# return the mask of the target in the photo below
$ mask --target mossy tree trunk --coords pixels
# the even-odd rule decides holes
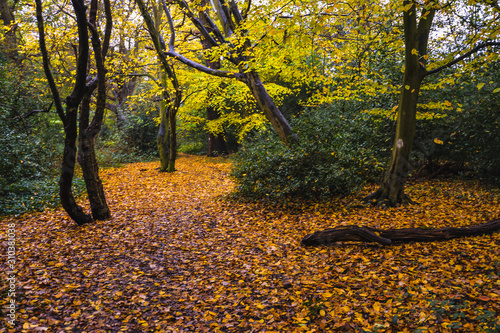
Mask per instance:
[[[417,21],[417,9],[414,1],[405,1],[404,6],[408,8],[404,13],[405,61],[405,68],[398,106],[396,130],[390,163],[388,167],[383,181],[379,189],[364,200],[383,206],[394,206],[411,202],[410,198],[404,193],[404,185],[409,172],[412,168],[410,160],[415,134],[418,97],[422,81],[427,74],[425,67],[427,55],[427,47],[430,30],[435,11],[433,8],[423,10],[418,25]]]
[[[166,106],[166,102],[162,100],[160,103],[159,107],[160,123],[157,138],[157,146],[159,154],[160,160],[160,172],[166,172],[168,168],[169,160],[169,135],[167,134],[168,124],[168,120]]]

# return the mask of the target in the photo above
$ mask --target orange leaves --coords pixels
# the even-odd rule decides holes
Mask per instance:
[[[17,226],[19,251],[17,280],[20,330],[26,332],[67,330],[127,332],[164,332],[175,331],[208,332],[271,331],[279,332],[346,331],[413,332],[419,328],[431,331],[463,330],[471,332],[491,328],[498,322],[500,291],[500,236],[474,237],[444,242],[397,245],[382,248],[375,245],[350,244],[310,249],[299,247],[300,238],[311,231],[335,226],[355,224],[385,228],[461,226],[494,218],[498,211],[498,192],[487,191],[476,183],[459,181],[410,183],[407,191],[420,205],[383,210],[346,204],[357,198],[333,199],[329,202],[294,202],[287,205],[228,202],[221,198],[232,190],[232,182],[226,177],[231,165],[225,160],[180,155],[177,172],[172,174],[157,173],[158,163],[135,163],[122,168],[102,170],[113,219],[76,228],[61,210],[25,215]],[[2,228],[13,221],[9,218],[0,222]],[[6,287],[1,283],[0,296]]]

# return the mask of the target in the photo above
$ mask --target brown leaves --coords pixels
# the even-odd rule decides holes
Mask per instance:
[[[335,226],[355,224],[381,228],[436,227],[469,225],[498,217],[498,193],[490,193],[473,182],[424,182],[410,186],[407,191],[420,205],[382,210],[348,204],[357,198],[334,199],[329,202],[298,202],[282,206],[227,202],[219,198],[231,191],[232,184],[227,175],[230,166],[225,160],[182,156],[177,163],[179,171],[173,174],[157,173],[158,163],[137,163],[121,168],[103,170],[103,176],[113,215],[112,219],[77,228],[61,210],[27,215],[17,222],[17,273],[18,331],[105,331],[168,332],[172,331],[213,332],[265,331],[270,332],[347,331],[412,332],[419,328],[430,332],[458,330],[481,331],[498,324],[500,292],[500,239],[498,234],[441,242],[388,246],[350,244],[312,249],[299,246],[300,238],[313,231]],[[9,218],[1,221],[2,229],[13,220]],[[7,285],[2,281],[0,295]]]

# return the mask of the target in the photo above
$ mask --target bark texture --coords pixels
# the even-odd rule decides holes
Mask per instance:
[[[450,239],[490,234],[500,230],[500,219],[495,219],[479,225],[458,228],[456,227],[447,227],[435,229],[408,228],[384,230],[375,228],[354,226],[345,226],[317,231],[304,237],[300,243],[304,246],[311,246],[330,245],[337,242],[351,241],[360,242],[375,242],[384,245],[389,245],[395,243],[422,242],[450,240]]]
[[[176,118],[177,113],[182,101],[182,90],[177,78],[174,66],[168,62],[165,53],[166,45],[157,27],[161,24],[162,8],[167,16],[169,26],[173,27],[173,22],[165,2],[158,0],[157,7],[153,6],[154,12],[154,21],[149,13],[146,5],[143,0],[137,0],[138,7],[144,19],[153,42],[161,67],[162,84],[161,84],[164,94],[162,103],[166,103],[166,118],[163,122],[163,131],[160,123],[159,133],[157,137],[157,142],[159,149],[159,154],[165,154],[165,150],[162,151],[160,148],[164,149],[165,141],[164,135],[168,135],[168,165],[165,171],[161,166],[161,171],[171,172],[175,172],[175,163],[177,155]],[[166,83],[167,79],[173,89],[173,95],[170,94]],[[175,33],[172,32],[169,45],[175,40]],[[165,112],[160,111],[162,117]]]
[[[79,124],[80,126],[80,136],[78,160],[81,166],[84,179],[86,184],[87,194],[90,204],[93,218],[97,220],[104,220],[110,218],[111,214],[106,200],[103,185],[99,175],[99,169],[96,157],[95,148],[95,140],[101,129],[106,105],[106,70],[104,64],[104,59],[106,55],[107,45],[111,31],[111,17],[109,1],[105,1],[105,10],[107,15],[107,19],[104,40],[105,44],[101,45],[100,37],[95,28],[92,28],[96,26],[98,5],[97,0],[92,0],[90,4],[89,19],[89,24],[92,34],[92,43],[97,71],[97,76],[86,85],[85,90],[84,97],[81,104]],[[97,91],[95,112],[91,122],[90,120],[90,108],[91,98],[97,88]]]
[[[78,159],[81,164],[93,215],[97,219],[107,219],[110,215],[105,198],[102,183],[99,178],[94,146],[94,141],[101,128],[106,102],[106,93],[104,59],[108,49],[111,32],[111,8],[109,0],[104,0],[104,5],[106,16],[106,28],[102,45],[96,27],[97,11],[98,5],[96,0],[90,1],[89,22],[86,16],[87,8],[83,0],[72,0],[73,7],[78,27],[78,52],[75,83],[73,90],[65,101],[66,107],[64,108],[50,68],[50,58],[46,47],[41,0],[36,0],[36,16],[38,25],[40,49],[42,54],[44,71],[53,97],[56,110],[64,125],[65,139],[59,192],[62,205],[70,217],[79,225],[92,221],[92,216],[85,213],[81,207],[75,201],[72,190],[72,183],[77,153],[76,141],[78,133],[77,118],[79,108],[81,105],[79,123],[80,129],[79,154]],[[92,35],[92,43],[98,75],[87,83],[89,59],[89,29]],[[92,121],[90,123],[90,100],[95,89],[97,89],[96,108]]]
[[[398,106],[396,130],[391,159],[381,186],[376,192],[365,198],[365,201],[375,203],[380,206],[395,206],[412,202],[404,193],[405,182],[411,168],[410,159],[415,134],[418,97],[422,81],[427,74],[424,55],[427,55],[427,47],[430,30],[435,12],[432,8],[423,10],[419,23],[417,25],[417,10],[415,1],[407,0],[404,5],[413,4],[411,8],[403,13],[404,22],[405,50],[405,69]]]

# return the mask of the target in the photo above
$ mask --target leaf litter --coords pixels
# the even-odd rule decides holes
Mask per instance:
[[[134,163],[121,168],[106,169],[101,172],[113,218],[79,227],[61,209],[24,215],[20,218],[6,217],[0,223],[3,231],[9,223],[16,222],[16,283],[17,323],[15,329],[3,321],[0,332],[368,332],[499,332],[500,325],[500,234],[466,238],[443,242],[402,244],[385,247],[368,244],[345,243],[327,247],[305,248],[300,246],[301,237],[314,231],[341,225],[355,225],[385,228],[464,226],[481,223],[498,217],[500,193],[485,188],[476,182],[463,180],[417,181],[408,185],[407,192],[420,204],[383,210],[355,204],[357,199],[375,189],[369,186],[357,197],[337,198],[327,201],[295,201],[287,204],[243,202],[225,199],[234,187],[229,175],[230,164],[226,160],[182,155],[178,161],[178,171],[171,174],[158,172],[158,163]],[[0,291],[2,308],[6,307],[7,284],[3,278]],[[1,242],[7,247],[7,236],[2,232]],[[5,259],[0,266],[5,272]]]

